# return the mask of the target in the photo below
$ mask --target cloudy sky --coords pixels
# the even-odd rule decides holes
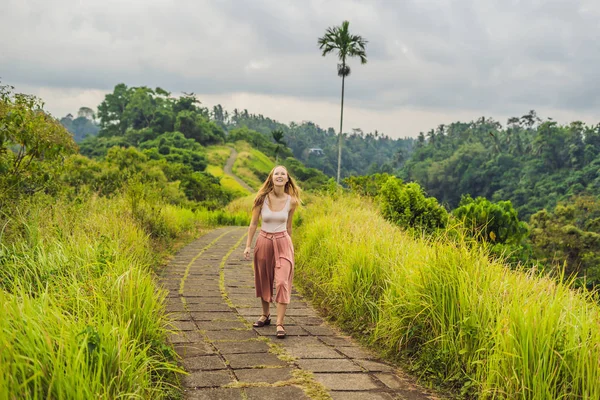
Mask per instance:
[[[236,107],[269,116],[283,122],[311,120],[324,127],[338,127],[341,82],[336,73],[336,58],[332,55],[322,58],[316,42],[326,28],[350,20],[350,31],[367,39],[368,64],[351,61],[352,75],[347,79],[344,124],[346,131],[357,127],[369,132],[376,129],[394,137],[415,136],[442,123],[472,120],[484,115],[505,123],[508,116],[520,116],[531,110],[564,123],[579,119],[591,124],[600,123],[600,2],[596,0],[328,0],[4,0],[0,19],[0,80],[16,87],[17,91],[39,95],[46,103],[46,108],[58,118],[83,106],[95,108],[117,83],[123,82],[130,86],[159,86],[175,94],[193,91],[207,107],[219,103],[230,110]]]

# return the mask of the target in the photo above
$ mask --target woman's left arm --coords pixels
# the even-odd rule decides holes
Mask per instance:
[[[291,198],[291,205],[287,220],[287,231],[288,235],[292,236],[292,222],[294,213],[297,207],[297,203],[295,199]]]

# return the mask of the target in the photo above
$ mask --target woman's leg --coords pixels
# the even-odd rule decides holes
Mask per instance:
[[[272,241],[259,235],[255,246],[254,261],[255,284],[256,292],[256,296],[261,298],[262,313],[264,316],[259,317],[259,322],[263,322],[267,320],[266,316],[270,316],[270,303],[272,300],[272,292],[274,277],[273,271],[275,262],[273,252],[273,246]]]
[[[261,302],[263,311],[269,312],[269,304],[272,300],[272,295],[274,276],[274,263],[275,265],[273,246],[272,241],[259,236],[255,247],[254,260],[254,269],[256,296],[261,298]]]
[[[270,303],[261,298],[262,308],[264,317],[265,316],[269,316],[270,314]]]
[[[284,324],[284,320],[287,307],[288,304],[282,303],[277,303],[277,325],[282,325]]]
[[[285,315],[287,307],[291,299],[291,295],[293,272],[293,265],[287,258],[280,258],[280,267],[275,269],[276,296],[275,300],[277,303],[277,325],[283,325],[284,323]]]

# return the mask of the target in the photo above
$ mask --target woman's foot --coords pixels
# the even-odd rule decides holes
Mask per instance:
[[[263,314],[254,324],[253,322],[253,327],[262,327],[266,325],[270,325],[271,322],[270,315],[265,315]]]
[[[276,336],[277,338],[282,339],[286,337],[286,332],[284,328],[283,324],[277,324],[276,327],[277,331]]]

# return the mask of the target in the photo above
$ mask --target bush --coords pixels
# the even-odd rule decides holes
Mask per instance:
[[[440,205],[436,199],[432,197],[426,198],[423,190],[418,183],[403,184],[400,179],[393,177],[389,177],[381,189],[380,203],[382,214],[385,218],[398,225],[406,229],[418,231],[432,232],[440,228],[445,227],[448,220],[448,214],[445,208]]]
[[[527,225],[523,222],[519,220],[517,213],[510,201],[501,201],[493,203],[482,197],[478,197],[474,200],[468,195],[462,197],[460,205],[451,213],[457,218],[463,222],[470,235],[484,241],[490,241],[496,243],[519,245],[528,233]]]
[[[349,187],[350,191],[363,196],[375,197],[379,195],[382,188],[387,181],[392,176],[386,173],[358,176],[353,176],[343,179],[343,182]]]

